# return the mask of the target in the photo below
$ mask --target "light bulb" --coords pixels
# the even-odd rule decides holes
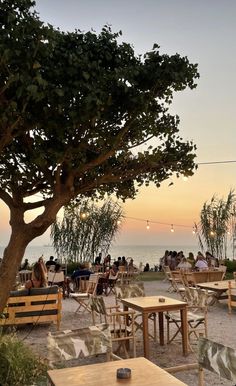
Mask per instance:
[[[183,176],[183,181],[188,181],[188,177],[187,176]]]
[[[173,234],[174,231],[173,224],[171,224],[171,231]]]
[[[149,230],[150,228],[148,219],[147,222],[146,229]]]

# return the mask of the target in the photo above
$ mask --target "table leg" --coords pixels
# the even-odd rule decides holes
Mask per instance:
[[[159,322],[159,335],[160,345],[163,346],[164,344],[164,321],[163,312],[159,312],[158,314]]]
[[[149,343],[148,326],[148,315],[147,313],[143,313],[142,315],[143,323],[143,338],[144,356],[145,358],[149,359]]]
[[[182,336],[182,340],[183,354],[185,357],[188,353],[188,331],[187,314],[187,307],[184,307],[186,308],[180,310],[181,318],[181,322]]]

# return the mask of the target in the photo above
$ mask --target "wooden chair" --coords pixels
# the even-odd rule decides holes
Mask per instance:
[[[136,357],[136,347],[135,326],[134,321],[135,311],[120,311],[118,306],[108,307],[105,306],[104,298],[101,296],[96,297],[92,296],[91,300],[92,320],[93,324],[102,323],[109,324],[111,334],[111,338],[113,345],[117,344],[118,346],[116,350],[112,350],[116,353],[119,352],[123,349],[126,358],[129,358],[128,350],[129,346],[129,343],[132,343],[133,351],[133,357]]]
[[[79,359],[96,356],[100,354],[106,354],[107,361],[114,359],[122,359],[112,353],[112,345],[110,328],[108,324],[100,324],[95,326],[91,326],[84,328],[55,332],[49,332],[47,337],[48,359],[51,368],[63,361],[75,359]]]
[[[114,294],[115,292],[115,288],[117,281],[120,276],[120,272],[118,271],[114,277],[110,272],[107,283],[106,295],[108,295],[112,293]]]
[[[120,303],[121,299],[129,298],[134,297],[144,297],[145,295],[144,285],[143,282],[134,282],[136,283],[126,284],[127,285],[118,284],[116,285],[115,290],[116,304],[120,306]],[[153,329],[154,333],[153,334],[149,333],[149,335],[155,342],[157,339],[156,316],[156,313],[151,313],[149,316],[149,321],[150,319],[153,323]],[[143,327],[142,320],[139,319],[142,318],[141,313],[135,312],[135,317],[134,324],[135,322],[136,331],[140,329],[143,330]]]
[[[186,272],[185,271],[179,270],[177,271],[170,271],[170,276],[172,279],[171,283],[173,288],[174,292],[178,293],[182,299],[184,299],[185,289],[185,288],[183,284],[182,276],[182,272]]]
[[[32,271],[28,270],[22,270],[18,272],[18,276],[21,284],[23,285],[27,282],[25,281],[31,280],[32,276]]]
[[[165,370],[172,374],[182,371],[186,371],[194,369],[198,369],[198,386],[205,386],[204,377],[204,368],[218,375],[222,378],[229,380],[236,383],[236,350],[200,336],[198,343],[198,363],[186,364],[168,368],[165,368]]]
[[[63,292],[63,298],[65,298],[66,287],[65,282],[64,272],[63,271],[59,272],[49,271],[48,274],[48,283],[50,286],[55,285],[57,285],[62,288]]]
[[[219,281],[223,280],[226,271],[220,270],[217,270],[213,271],[209,271],[208,274],[209,274],[208,279],[209,282]]]
[[[193,335],[198,340],[199,334],[203,332],[206,337],[207,335],[207,303],[208,295],[206,291],[203,291],[199,288],[189,287],[186,292],[186,300],[188,304],[188,310],[187,314],[188,328],[189,344],[191,351],[190,339]],[[179,334],[182,334],[181,325],[181,319],[179,313],[175,312],[169,312],[165,314],[167,325],[167,344],[171,343]],[[172,332],[172,337],[170,334],[170,327],[171,325],[176,327],[174,332]]]
[[[90,300],[91,296],[95,296],[97,288],[99,276],[98,274],[91,274],[88,281],[88,285],[86,291],[86,292],[71,293],[69,296],[76,300],[75,301],[79,303],[79,305],[75,312],[76,314],[81,308],[84,313],[86,311],[91,312],[90,304]]]
[[[175,289],[174,288],[172,284],[173,279],[171,273],[170,267],[167,265],[168,266],[163,266],[163,270],[165,275],[166,281],[169,282],[170,286],[169,287],[167,290],[167,292],[174,292]]]
[[[119,281],[120,283],[126,285],[124,284],[129,284],[135,281],[137,276],[137,274],[135,274],[135,273],[131,271],[126,271],[128,272],[120,272],[119,279]]]
[[[228,311],[230,315],[232,312],[232,307],[236,307],[236,289],[232,289],[231,281],[229,281],[228,284],[228,292],[227,290],[228,298]]]

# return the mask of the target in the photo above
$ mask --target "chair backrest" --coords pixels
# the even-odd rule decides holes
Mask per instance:
[[[171,277],[170,273],[171,273],[170,267],[168,265],[164,265],[163,268],[163,270],[165,274],[167,279],[170,279]]]
[[[136,280],[137,275],[133,272],[120,272],[120,276],[119,277],[121,284],[129,284]]]
[[[91,326],[84,328],[55,332],[49,332],[48,337],[48,359],[51,364],[58,361],[89,357],[101,354],[108,353],[108,360],[112,350],[111,335],[109,325],[105,324],[100,324],[95,326]]]
[[[134,282],[136,283],[124,284],[116,284],[115,289],[116,302],[123,298],[140,297],[145,296],[144,286],[143,282]]]
[[[207,306],[209,295],[207,290],[204,290],[200,288],[194,287],[185,287],[185,299],[189,306],[194,307],[199,307],[206,308]]]
[[[232,307],[236,307],[236,291],[235,287],[233,290],[232,285],[230,280],[228,283],[228,310],[230,314],[232,311]]]
[[[214,271],[209,271],[208,274],[208,281],[210,282],[215,281],[219,281],[223,280],[224,275],[225,277],[225,272],[224,272],[221,270],[216,270]]]
[[[198,344],[198,362],[201,368],[203,368],[215,373],[216,373],[222,377],[231,381],[236,382],[236,350],[232,348],[223,345],[215,342],[200,336]],[[200,385],[204,385],[201,382]]]
[[[75,278],[76,286],[79,292],[86,293],[87,291],[88,286],[89,282],[90,275],[83,275],[79,276]]]
[[[20,281],[21,284],[25,284],[26,281],[31,280],[32,276],[32,271],[28,270],[22,270],[18,272],[19,277]]]
[[[98,317],[99,319],[99,323],[108,323],[107,316],[106,308],[104,300],[102,296],[91,296],[90,300],[90,304],[92,315],[92,319],[94,324],[96,324],[96,321]]]
[[[64,273],[63,271],[59,272],[55,272],[49,271],[48,274],[48,282],[51,283],[59,283],[64,282]]]
[[[91,274],[88,281],[87,292],[89,294],[93,296],[97,295],[96,294],[97,287],[99,278],[99,276],[96,272],[95,274]]]
[[[208,282],[209,280],[209,273],[206,269],[205,271],[194,272],[192,273],[193,277],[193,283],[195,284],[199,283]]]

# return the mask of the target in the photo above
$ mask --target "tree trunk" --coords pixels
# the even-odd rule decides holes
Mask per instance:
[[[14,207],[10,208],[11,215],[10,219],[10,223],[12,230],[12,232],[9,243],[4,251],[3,260],[0,266],[0,315],[5,306],[11,290],[15,282],[16,276],[18,271],[27,246],[31,241],[37,237],[42,235],[55,220],[59,210],[71,197],[68,195],[62,198],[51,200],[45,206],[44,212],[38,216],[30,223],[26,224],[24,221],[24,208],[20,207]]]
[[[20,230],[17,232],[12,232],[12,234],[8,246],[4,249],[3,260],[1,264],[0,275],[0,315],[3,310],[5,306],[11,290],[15,281],[17,273],[19,269],[26,248],[28,244],[28,240],[24,236],[24,231]]]

